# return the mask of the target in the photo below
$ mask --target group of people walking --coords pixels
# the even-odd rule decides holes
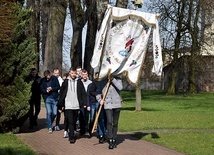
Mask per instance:
[[[79,125],[79,136],[84,135],[88,132],[90,137],[93,135],[92,130],[94,126],[95,117],[100,106],[102,107],[98,118],[98,122],[96,128],[97,137],[99,138],[99,143],[104,143],[105,140],[108,140],[109,145],[109,149],[116,148],[116,142],[119,118],[121,106],[121,102],[120,91],[123,87],[122,85],[122,81],[119,77],[107,76],[109,77],[98,81],[98,71],[94,76],[93,80],[90,80],[88,76],[88,72],[80,67],[76,68],[71,67],[68,73],[63,76],[63,79],[59,75],[59,69],[54,69],[52,73],[48,70],[44,71],[44,77],[42,78],[38,76],[36,69],[32,69],[29,76],[26,79],[26,83],[32,81],[32,85],[31,90],[32,94],[29,102],[30,104],[29,118],[30,124],[30,129],[37,125],[37,120],[41,105],[40,99],[42,94],[45,104],[46,110],[46,114],[48,133],[52,133],[54,130],[59,131],[60,129],[59,125],[61,113],[64,113],[64,133],[63,137],[68,137],[71,144],[75,144],[77,137],[77,131]],[[107,88],[107,83],[109,84]],[[79,124],[77,127],[77,122]]]

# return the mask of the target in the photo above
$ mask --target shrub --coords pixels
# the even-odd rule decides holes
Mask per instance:
[[[14,25],[14,31],[10,37],[10,41],[6,43],[2,43],[0,39],[0,56],[1,54],[0,61],[0,105],[0,132],[14,131],[23,124],[26,119],[29,110],[29,106],[28,101],[30,97],[30,84],[24,83],[24,78],[27,73],[35,61],[37,56],[34,51],[34,40],[26,36],[27,25],[29,21],[30,11],[22,8],[17,4],[13,2],[13,6],[2,5],[1,7],[9,7],[6,9],[11,9],[11,13],[14,17],[15,20]]]

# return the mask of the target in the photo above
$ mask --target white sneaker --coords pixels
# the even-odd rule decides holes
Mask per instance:
[[[48,132],[50,134],[53,132],[51,127],[50,129],[49,127]]]
[[[59,126],[55,126],[54,130],[56,131],[60,131],[60,130]]]
[[[64,136],[62,137],[67,138],[68,138],[68,132],[66,131],[64,131]]]

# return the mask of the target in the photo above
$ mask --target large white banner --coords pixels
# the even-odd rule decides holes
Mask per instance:
[[[161,75],[162,69],[162,56],[159,35],[158,23],[157,18],[155,14],[150,14],[137,11],[113,7],[109,7],[106,12],[105,17],[102,23],[95,45],[94,54],[92,58],[91,65],[94,68],[99,67],[99,77],[102,78],[106,76],[109,72],[113,75],[117,75],[121,74],[125,72],[130,82],[135,84],[138,80],[141,66],[145,58],[146,51],[149,38],[152,28],[153,30],[153,47],[154,65],[152,71],[158,75]]]

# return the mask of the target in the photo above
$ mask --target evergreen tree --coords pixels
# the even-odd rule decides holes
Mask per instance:
[[[0,58],[0,102],[0,132],[13,131],[18,131],[19,128],[24,122],[28,117],[29,106],[28,101],[30,97],[30,85],[23,81],[26,75],[27,75],[29,70],[33,67],[36,61],[37,56],[33,50],[35,40],[31,38],[26,37],[27,26],[29,22],[30,11],[23,8],[18,4],[14,3],[9,6],[5,4],[0,7],[8,7],[5,9],[10,9],[10,16],[14,16],[13,21],[15,18],[14,29],[12,34],[7,42],[1,45],[0,52],[1,57]],[[3,17],[7,19],[7,16]]]

